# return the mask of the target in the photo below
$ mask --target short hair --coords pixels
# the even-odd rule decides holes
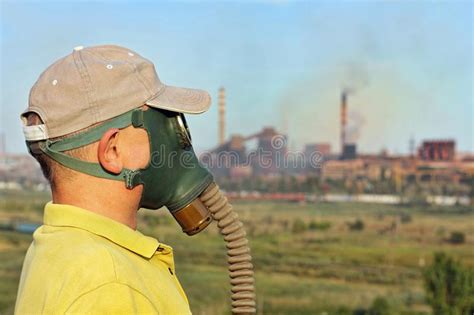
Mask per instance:
[[[62,165],[51,158],[42,152],[31,152],[32,156],[37,160],[41,168],[42,172],[44,176],[47,180],[52,188],[56,186],[59,182],[59,178],[64,179],[69,179],[69,180],[75,176],[74,171]],[[90,149],[86,146],[66,151],[64,153],[76,158],[83,160],[86,160],[90,153]],[[44,123],[43,122],[39,115],[33,112],[31,112],[26,114],[26,122],[28,126],[37,125]],[[83,132],[91,127],[69,134],[65,136],[58,137],[51,139],[52,141],[65,138]]]

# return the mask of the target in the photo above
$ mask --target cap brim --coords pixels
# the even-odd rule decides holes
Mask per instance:
[[[205,112],[210,106],[211,102],[211,98],[208,92],[201,90],[169,86],[165,85],[162,92],[157,96],[144,103],[147,105],[157,108],[177,112],[193,114],[197,114]]]

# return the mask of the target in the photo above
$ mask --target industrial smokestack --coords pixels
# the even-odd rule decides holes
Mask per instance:
[[[219,112],[219,132],[218,136],[219,140],[219,145],[221,145],[225,143],[225,110],[226,112],[225,105],[226,107],[225,100],[225,90],[222,86],[219,90],[218,110]]]
[[[341,106],[340,121],[341,127],[340,125],[341,130],[340,131],[341,133],[340,138],[341,136],[340,142],[341,140],[341,152],[345,151],[344,150],[344,147],[346,143],[346,136],[347,116],[347,91],[345,90],[344,89],[341,95]]]

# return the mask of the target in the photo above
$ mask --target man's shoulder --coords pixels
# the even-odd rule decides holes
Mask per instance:
[[[35,231],[33,241],[25,257],[17,300],[17,308],[26,311],[30,305],[43,305],[48,309],[55,309],[62,310],[73,302],[77,297],[102,285],[116,281],[115,263],[103,241],[95,239],[94,235],[84,230],[70,227],[60,227],[42,226]]]
[[[61,273],[61,277],[74,274],[79,273],[84,277],[88,277],[90,281],[108,282],[116,279],[115,268],[115,263],[109,249],[111,245],[109,241],[88,231],[72,227],[63,227],[41,226],[35,233],[31,253],[32,257],[28,257],[32,264],[47,264],[56,271],[57,276]]]
[[[105,237],[80,228],[72,227],[61,227],[42,225],[34,234],[34,240],[25,260],[24,268],[36,271],[46,268],[55,271],[51,278],[59,277],[63,279],[70,277],[81,277],[87,284],[96,285],[113,281],[120,281],[126,283],[134,282],[129,276],[131,271],[135,273],[137,268],[148,265],[148,260],[124,247]],[[27,265],[37,266],[32,269]]]

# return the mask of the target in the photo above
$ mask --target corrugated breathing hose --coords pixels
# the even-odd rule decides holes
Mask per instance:
[[[232,296],[232,314],[252,314],[256,313],[255,292],[252,259],[245,231],[242,224],[232,206],[221,192],[217,184],[213,183],[201,194],[199,198],[209,210],[216,221],[221,234],[223,235],[226,242],[231,286]]]

